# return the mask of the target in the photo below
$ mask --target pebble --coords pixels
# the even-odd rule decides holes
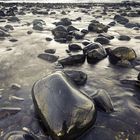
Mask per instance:
[[[43,52],[53,54],[56,52],[56,49],[47,49]]]
[[[12,42],[17,42],[18,40],[14,38],[13,38],[8,41]]]
[[[24,98],[22,98],[15,96],[10,95],[9,98],[9,100],[14,101],[24,101]]]
[[[9,107],[1,107],[0,110],[0,119],[3,119],[11,115],[13,115],[21,111],[21,108]]]
[[[38,57],[42,59],[46,60],[53,63],[54,61],[55,63],[58,59],[60,57],[53,54],[47,53],[41,53],[43,54],[39,54]]]
[[[13,83],[12,85],[11,83],[11,88],[17,90],[21,89],[21,85],[17,84],[18,83]]]

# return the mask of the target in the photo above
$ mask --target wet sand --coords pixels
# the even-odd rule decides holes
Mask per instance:
[[[45,37],[53,37],[51,30],[55,28],[54,22],[58,21],[62,18],[67,17],[71,19],[75,19],[81,17],[82,21],[72,21],[72,25],[80,30],[87,27],[89,25],[90,21],[95,19],[106,25],[112,21],[117,10],[115,9],[100,18],[96,18],[97,15],[101,15],[101,6],[95,6],[97,7],[92,7],[85,13],[81,12],[81,8],[76,7],[72,8],[50,9],[50,11],[55,11],[57,14],[41,15],[34,15],[29,11],[24,11],[27,15],[15,15],[20,19],[20,23],[4,22],[0,22],[0,26],[4,26],[7,24],[13,25],[14,30],[9,32],[12,37],[7,37],[3,40],[0,41],[0,95],[3,95],[0,99],[0,107],[21,107],[21,111],[13,115],[0,119],[0,135],[3,139],[3,135],[11,131],[21,130],[25,127],[29,128],[33,133],[39,136],[45,135],[38,123],[38,121],[35,114],[31,96],[31,89],[34,82],[39,79],[51,73],[56,70],[54,62],[53,64],[38,58],[38,54],[42,53],[47,48],[56,48],[56,54],[62,58],[67,55],[66,51],[69,43],[59,43],[53,40],[51,41],[46,41]],[[85,134],[78,139],[81,140],[90,140],[94,139],[99,140],[125,140],[129,139],[130,135],[140,135],[140,89],[130,84],[122,84],[120,81],[125,79],[136,80],[139,70],[132,68],[124,68],[111,65],[107,58],[96,64],[92,65],[86,62],[82,65],[76,66],[65,67],[65,69],[74,69],[83,71],[88,74],[88,79],[86,85],[79,88],[90,95],[97,89],[105,89],[110,95],[114,106],[115,112],[108,114],[102,112],[98,112],[96,124]],[[140,39],[136,39],[133,37],[140,35],[140,31],[127,28],[117,23],[114,27],[109,28],[108,33],[115,37],[106,47],[112,47],[126,46],[134,49],[138,57],[140,57],[140,51],[139,47],[140,43]],[[32,23],[28,27],[27,23],[31,23],[35,19],[43,19],[46,23],[43,31],[32,30]],[[131,41],[120,41],[116,38],[121,34],[131,36]],[[83,38],[93,41],[98,34],[96,33],[89,33]],[[24,101],[16,101],[9,98],[11,95],[24,98]],[[21,85],[21,89],[17,90],[11,88],[12,82]],[[134,21],[140,23],[140,18],[136,17],[128,17],[130,21]],[[72,42],[81,44],[82,40],[74,40]],[[13,42],[9,41],[10,38],[14,38],[19,41]],[[66,12],[66,16],[61,14],[62,10]],[[26,31],[33,31],[33,33],[29,35]],[[7,52],[7,48],[13,49]],[[49,139],[46,135],[46,139],[49,140]],[[99,12],[95,11],[99,10]]]

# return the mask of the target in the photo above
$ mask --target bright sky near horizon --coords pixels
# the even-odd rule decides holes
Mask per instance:
[[[65,3],[69,2],[67,3],[79,2],[77,3],[86,2],[120,2],[125,0],[0,0],[0,1],[4,1],[2,2],[6,1],[10,1],[23,2],[45,2],[54,3],[58,3],[67,2]],[[140,0],[129,0],[131,1],[135,1],[140,2]]]

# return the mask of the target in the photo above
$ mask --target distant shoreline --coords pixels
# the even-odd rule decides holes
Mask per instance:
[[[34,3],[33,4],[41,3],[39,4],[48,4],[46,3],[51,4],[118,4],[116,3],[120,4],[123,4],[123,2],[68,2],[70,3],[66,2],[58,2],[60,3],[53,2],[55,3],[49,2],[34,2],[28,1],[30,2],[25,1],[27,2],[21,1],[22,2],[16,1],[0,1],[0,3],[16,3],[23,4],[21,3],[28,4],[28,3],[30,4]],[[134,2],[130,2],[131,5],[131,3],[134,4],[132,3],[140,4],[140,2],[136,1],[137,2],[132,1]]]

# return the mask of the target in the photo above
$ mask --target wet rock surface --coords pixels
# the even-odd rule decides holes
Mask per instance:
[[[65,58],[59,60],[59,64],[60,63],[64,66],[70,65],[74,65],[81,64],[85,62],[85,58],[84,54],[78,54],[76,55],[72,55]]]
[[[96,112],[94,104],[88,97],[77,89],[67,77],[63,72],[57,72],[53,74],[38,81],[33,87],[32,94],[35,107],[38,114],[44,121],[43,122],[45,126],[49,131],[47,132],[55,139],[74,139],[76,138],[89,128],[95,121],[96,117]],[[44,108],[45,105],[48,108]],[[53,114],[51,110],[52,110],[53,108]],[[64,93],[67,92],[67,94]],[[46,86],[43,85],[48,85]],[[40,91],[41,88],[41,93]]]
[[[42,59],[46,60],[50,62],[56,62],[58,60],[59,56],[54,55],[50,53],[41,53],[43,54],[39,54],[38,57]]]
[[[63,71],[68,70],[81,71],[87,74],[88,78],[84,84],[86,78],[83,74],[72,72],[73,79],[79,82],[84,81],[82,85],[78,86],[78,89],[83,91],[90,96],[95,94],[99,90],[104,89],[107,93],[101,95],[101,98],[106,101],[106,94],[111,97],[114,111],[110,113],[106,113],[99,111],[95,122],[94,129],[90,129],[77,139],[82,140],[88,140],[92,139],[101,140],[114,140],[139,139],[140,131],[140,117],[139,113],[140,99],[139,91],[140,85],[139,79],[137,79],[140,70],[139,31],[139,19],[137,14],[139,14],[139,5],[135,4],[108,4],[102,5],[94,4],[86,5],[81,4],[77,5],[70,4],[66,5],[54,4],[41,4],[25,4],[21,5],[13,4],[1,4],[0,17],[0,100],[0,108],[2,109],[0,113],[0,139],[3,139],[6,134],[12,133],[12,136],[8,139],[18,139],[28,140],[33,138],[29,135],[36,135],[41,140],[50,140],[51,138],[42,130],[42,126],[39,124],[40,120],[36,117],[31,95],[31,89],[34,82],[39,79],[59,69]],[[69,44],[77,44],[81,46],[84,53],[75,64],[75,59],[66,63],[71,64],[64,67],[58,62],[54,63],[48,63],[36,57],[48,49],[56,49],[55,55],[60,57],[59,59],[77,55],[83,51],[66,53]],[[111,43],[102,46],[108,54],[107,58],[101,59],[96,63],[87,63],[87,54],[91,51],[95,50],[98,59],[101,54],[96,47],[85,49],[89,44],[94,43],[94,39],[98,37],[106,37]],[[52,31],[61,25],[56,25],[52,23],[62,22],[61,19],[65,19],[63,27],[66,29],[52,35]],[[108,48],[113,50],[122,46],[128,48],[124,50],[120,50],[114,53],[108,53]],[[130,41],[125,40],[125,41],[118,40],[118,36],[125,35],[131,37]],[[33,20],[39,20],[39,30],[33,30]],[[24,128],[28,129],[33,133],[28,133],[25,138],[21,132]],[[21,87],[18,89],[11,88],[12,83],[17,83]],[[8,41],[13,38],[19,40],[15,42]],[[13,134],[12,131],[20,131],[20,133]],[[87,30],[90,24],[91,31]],[[49,37],[54,40],[45,39]],[[114,16],[119,15],[118,18]],[[37,14],[36,11],[40,11]]]
[[[76,70],[78,71],[74,70],[64,70],[63,72],[69,77],[70,77],[71,80],[74,81],[75,84],[78,85],[84,85],[86,83],[87,79],[87,74],[81,71]]]

